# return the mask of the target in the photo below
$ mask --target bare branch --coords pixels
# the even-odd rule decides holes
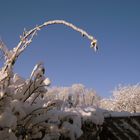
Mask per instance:
[[[9,59],[8,63],[5,65],[4,70],[8,72],[9,70],[7,69],[12,69],[12,68],[18,57],[27,47],[28,46],[30,45],[33,39],[37,32],[38,31],[42,29],[44,27],[49,25],[58,24],[62,24],[69,27],[78,32],[89,39],[91,42],[91,48],[94,48],[95,52],[97,49],[97,41],[94,37],[90,35],[85,31],[83,29],[79,28],[71,23],[67,22],[63,20],[51,20],[53,21],[48,21],[44,23],[41,25],[37,26],[34,28],[28,31],[25,31],[24,29],[23,36],[20,36],[20,41],[16,47],[12,50],[13,54]]]
[[[58,24],[62,24],[69,27],[78,32],[82,34],[82,36],[84,36],[88,38],[91,42],[92,47],[96,47],[97,45],[97,41],[94,37],[90,35],[85,31],[81,29],[70,23],[63,20],[54,20],[46,22],[44,24],[37,26],[29,31],[28,32],[26,31],[25,35],[24,35],[19,43],[16,48],[15,51],[16,52],[14,58],[13,56],[13,60],[16,56],[17,58],[21,52],[23,52],[26,47],[29,46],[32,41],[34,37],[37,32],[38,31],[42,29],[44,27],[49,25]]]

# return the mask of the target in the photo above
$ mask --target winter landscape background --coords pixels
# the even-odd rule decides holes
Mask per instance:
[[[139,2],[124,1],[110,2],[85,1],[68,2],[42,1],[41,3],[27,2],[19,2],[15,0],[13,3],[3,1],[0,6],[1,10],[0,15],[1,18],[0,27],[1,38],[0,43],[1,55],[0,68],[0,138],[4,140],[62,140],[69,139],[71,140],[82,139],[88,135],[85,128],[89,129],[91,123],[93,133],[91,139],[95,138],[98,139],[102,137],[102,128],[105,124],[107,118],[116,117],[139,117],[140,109],[140,88],[138,74],[140,67],[138,62],[139,58],[139,26],[140,19],[138,15],[139,11]],[[139,136],[139,132],[138,129],[132,128],[130,131],[135,134],[135,137]],[[123,127],[129,127],[130,124],[124,121]],[[139,122],[133,120],[134,125],[139,127]],[[124,133],[127,138],[133,137]],[[68,19],[66,21],[57,19]],[[97,51],[97,45],[99,48]]]

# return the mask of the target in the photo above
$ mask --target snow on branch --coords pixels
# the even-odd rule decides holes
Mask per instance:
[[[45,22],[42,24],[28,31],[27,32],[25,28],[23,33],[24,34],[20,36],[20,41],[16,47],[9,51],[8,50],[5,46],[6,45],[1,45],[1,50],[5,53],[3,54],[7,57],[5,65],[2,70],[2,73],[7,73],[7,76],[3,77],[5,78],[0,78],[0,82],[1,81],[6,78],[9,77],[12,70],[12,68],[20,54],[32,43],[34,37],[37,33],[39,31],[46,26],[56,24],[62,24],[73,29],[74,30],[78,32],[83,36],[87,37],[90,40],[91,44],[91,48],[94,48],[95,52],[98,48],[97,44],[97,40],[94,37],[90,35],[85,31],[83,29],[79,28],[71,23],[67,22],[63,20],[51,20],[53,21],[49,21]]]

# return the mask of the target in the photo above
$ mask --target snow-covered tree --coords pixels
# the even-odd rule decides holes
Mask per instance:
[[[122,86],[120,86],[113,91],[113,97],[109,99],[105,99],[101,100],[100,105],[103,108],[110,110],[117,111],[121,111],[136,112],[140,112],[140,85],[138,84],[134,85]]]
[[[49,88],[47,94],[45,94],[46,99],[52,100],[55,99],[59,99],[71,104],[70,106],[75,106],[73,107],[80,106],[98,106],[100,99],[101,98],[97,95],[95,90],[86,88],[84,85],[80,84],[74,84],[70,87],[55,87]]]

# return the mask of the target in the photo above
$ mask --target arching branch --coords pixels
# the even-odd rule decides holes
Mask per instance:
[[[12,56],[7,61],[5,64],[4,68],[4,72],[7,71],[11,70],[14,64],[19,56],[27,47],[28,46],[30,45],[34,37],[38,31],[45,27],[49,25],[58,24],[62,24],[69,27],[78,32],[89,39],[91,43],[91,48],[94,48],[94,50],[97,50],[97,41],[94,37],[90,35],[85,31],[83,29],[79,28],[71,23],[67,22],[63,20],[51,20],[53,21],[49,21],[45,22],[42,24],[28,31],[24,30],[23,34],[24,35],[20,36],[20,41],[16,47],[14,48],[13,48],[12,52],[13,52]]]

